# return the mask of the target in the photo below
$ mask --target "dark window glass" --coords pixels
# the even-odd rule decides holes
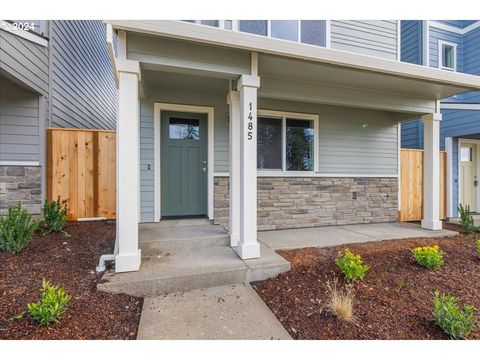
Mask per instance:
[[[171,118],[169,122],[169,139],[184,139],[199,140],[199,119],[187,119]]]
[[[301,20],[301,42],[304,43],[321,46],[325,46],[326,40],[325,42],[326,32],[326,24],[325,20]]]
[[[271,20],[271,37],[276,38],[293,41],[298,41],[298,20]]]
[[[286,170],[293,171],[313,171],[314,157],[314,137],[313,120],[301,120],[287,119],[286,128]]]
[[[443,67],[453,69],[455,68],[454,59],[454,47],[449,45],[443,45],[442,49],[443,55]]]
[[[239,29],[240,31],[254,34],[263,35],[267,36],[267,21],[265,20],[240,20],[239,25]]]
[[[200,20],[201,24],[209,26],[218,27],[219,27],[219,21],[217,20]]]
[[[273,169],[282,170],[282,119],[276,118],[270,118],[258,117],[257,122],[257,169]]]

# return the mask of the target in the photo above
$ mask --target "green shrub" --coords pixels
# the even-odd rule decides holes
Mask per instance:
[[[458,209],[460,216],[461,222],[460,220],[460,225],[465,233],[472,233],[476,231],[477,229],[475,225],[474,226],[474,221],[473,217],[470,213],[470,206],[468,205],[463,206],[462,204],[459,204]]]
[[[433,312],[436,324],[453,339],[463,339],[467,338],[477,325],[475,317],[476,309],[471,305],[465,305],[462,309],[458,304],[458,299],[450,294],[442,294],[438,291],[435,291],[434,308]]]
[[[56,201],[48,202],[50,201],[46,200],[42,211],[44,219],[42,223],[43,231],[44,235],[50,233],[55,232],[59,232],[63,231],[64,225],[66,224],[67,214],[67,208],[66,204],[62,206],[59,197]]]
[[[478,257],[480,257],[480,240],[477,240],[476,243],[476,249]]]
[[[436,269],[440,267],[444,264],[443,256],[444,252],[439,249],[438,245],[434,245],[433,247],[429,246],[421,247],[417,247],[412,250],[412,253],[417,263],[422,266],[429,269]]]
[[[33,221],[31,216],[22,206],[20,201],[17,206],[9,206],[7,216],[0,216],[0,249],[6,251],[17,253],[21,252],[32,238],[33,233],[37,227],[37,222]]]
[[[66,294],[63,287],[54,286],[44,279],[42,283],[42,287],[40,290],[41,298],[38,302],[27,304],[28,312],[35,321],[42,325],[48,325],[54,322],[58,322],[60,317],[66,310],[66,306],[70,299],[70,296]]]
[[[357,255],[353,253],[347,248],[343,256],[340,251],[337,258],[335,262],[342,272],[347,282],[354,280],[362,280],[369,268],[369,265],[364,265],[360,255]]]

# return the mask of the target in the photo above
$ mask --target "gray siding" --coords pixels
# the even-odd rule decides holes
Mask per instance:
[[[397,60],[397,20],[370,20],[366,21],[350,20],[343,21],[337,20],[331,20],[331,48],[359,53],[367,55]]]
[[[48,93],[48,51],[47,47],[42,46],[0,29],[0,73],[17,79],[33,90],[44,95]]]
[[[29,91],[8,80],[0,76],[0,161],[39,161],[39,95]]]
[[[100,21],[85,21],[51,21],[50,34],[51,60],[52,64],[51,81],[52,90],[51,107],[51,126],[73,128],[90,128],[111,129],[115,128],[117,101],[117,93],[106,45],[106,26]]]

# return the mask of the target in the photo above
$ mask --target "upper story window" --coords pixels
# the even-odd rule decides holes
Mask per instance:
[[[450,70],[455,72],[457,68],[457,44],[443,41],[440,40],[438,44],[439,54],[438,64],[440,69]]]
[[[275,38],[290,41],[320,46],[326,46],[326,20],[183,20],[189,22],[194,23],[247,33]]]

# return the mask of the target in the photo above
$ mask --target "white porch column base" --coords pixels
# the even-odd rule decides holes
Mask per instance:
[[[130,254],[118,254],[115,258],[115,272],[123,272],[136,271],[140,268],[141,260],[141,250],[139,249],[136,253]]]
[[[239,80],[237,86],[240,93],[240,122],[241,126],[240,137],[240,237],[237,249],[239,256],[243,259],[260,258],[260,248],[257,238],[257,90],[260,85],[260,79],[258,76],[246,75],[242,75]]]
[[[439,218],[440,208],[440,124],[442,117],[441,113],[433,113],[422,117],[424,125],[424,190],[423,199],[424,203],[423,216],[421,223],[422,228],[433,230],[438,230],[442,229],[442,223]]]
[[[117,68],[119,80],[117,128],[117,141],[116,178],[117,184],[116,201],[117,205],[116,214],[116,232],[117,252],[115,258],[115,272],[139,271],[141,261],[141,252],[138,246],[139,196],[139,116],[138,83],[140,75],[140,67],[137,61],[126,60],[122,59],[117,63]]]
[[[240,135],[241,131],[240,116],[240,93],[237,91],[230,91],[227,97],[227,102],[229,105],[229,154],[230,158],[229,183],[229,220],[230,242],[230,246],[234,247],[238,245],[240,238],[240,183],[239,179],[240,175]]]

